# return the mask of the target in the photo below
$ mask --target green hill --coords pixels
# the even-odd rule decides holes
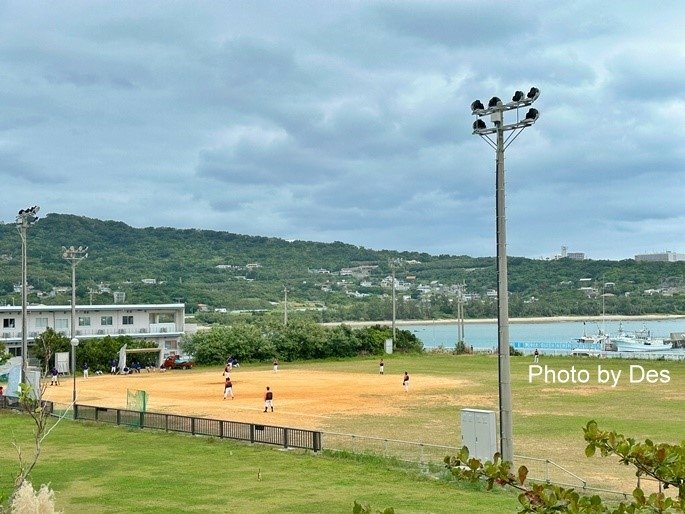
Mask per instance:
[[[391,274],[390,261],[398,260],[396,267],[398,307],[397,316],[404,319],[453,317],[457,307],[455,284],[465,284],[467,317],[496,317],[496,302],[488,292],[496,289],[496,259],[381,250],[377,251],[339,242],[329,243],[295,241],[206,230],[163,228],[133,228],[123,223],[63,214],[49,214],[28,230],[28,278],[30,303],[60,304],[69,303],[70,265],[62,257],[62,246],[89,246],[89,256],[77,267],[77,303],[112,304],[114,290],[126,293],[126,303],[164,303],[184,301],[192,313],[203,303],[211,310],[283,310],[284,287],[288,290],[288,309],[294,315],[301,310],[319,320],[378,320],[391,318],[391,289],[380,282]],[[617,261],[536,260],[512,256],[509,260],[510,314],[516,316],[599,315],[604,304],[605,313],[631,315],[651,313],[685,314],[685,263]],[[14,224],[0,224],[0,302],[20,304],[20,294],[14,290],[21,280],[21,241]]]

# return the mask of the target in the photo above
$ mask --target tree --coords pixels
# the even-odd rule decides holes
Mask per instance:
[[[58,333],[53,328],[48,327],[44,332],[35,338],[33,350],[34,355],[42,361],[44,370],[44,376],[48,373],[51,361],[56,352],[65,351],[69,351],[70,347],[70,342],[68,338]]]
[[[526,483],[528,470],[525,466],[519,467],[515,476],[511,471],[512,462],[500,461],[500,454],[495,454],[493,461],[482,462],[478,459],[470,458],[468,450],[465,446],[457,456],[444,458],[446,465],[455,478],[477,482],[484,480],[489,490],[495,485],[512,487],[520,491],[518,499],[521,506],[519,513],[629,514],[645,513],[685,513],[685,440],[678,445],[662,443],[657,445],[650,440],[639,442],[612,431],[599,430],[597,423],[593,419],[583,428],[585,440],[588,444],[585,451],[586,456],[592,457],[598,449],[603,457],[614,455],[619,457],[621,463],[634,466],[638,477],[646,475],[658,481],[661,487],[659,492],[646,496],[638,485],[633,492],[633,499],[629,502],[622,502],[615,506],[608,506],[598,495],[582,496],[574,490],[550,484]],[[674,496],[668,496],[661,489],[678,488]]]
[[[6,350],[5,344],[1,342],[0,343],[0,365],[3,364],[9,360],[11,356]]]
[[[32,419],[35,425],[33,433],[33,451],[28,457],[24,455],[22,447],[15,443],[14,445],[18,455],[19,469],[14,481],[14,489],[10,499],[11,503],[10,512],[40,512],[49,513],[54,512],[54,494],[47,485],[43,485],[38,492],[34,491],[33,487],[28,480],[29,475],[37,463],[42,451],[43,442],[47,434],[48,421],[50,417],[50,411],[42,400],[42,395],[44,387],[38,391],[33,391],[30,385],[22,383],[19,387],[18,397],[20,406]],[[1,505],[0,512],[4,512]]]

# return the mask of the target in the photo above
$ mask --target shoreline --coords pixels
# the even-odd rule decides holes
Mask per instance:
[[[591,322],[602,321],[656,321],[685,319],[685,315],[673,315],[653,314],[651,315],[625,316],[623,315],[569,316],[542,317],[520,318],[509,318],[509,324],[535,323],[536,324],[591,321]],[[421,325],[457,325],[459,320],[453,319],[441,319],[437,320],[395,320],[395,326]],[[330,322],[320,323],[324,326],[336,326],[344,324],[353,327],[362,327],[378,325],[385,326],[392,326],[392,320],[382,320],[380,321],[358,321]],[[465,319],[463,324],[497,324],[497,318],[483,318],[481,319]]]

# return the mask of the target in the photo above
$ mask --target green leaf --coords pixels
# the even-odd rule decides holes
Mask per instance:
[[[589,444],[585,449],[585,453],[586,457],[590,458],[590,457],[594,456],[596,449],[596,448],[594,444]]]

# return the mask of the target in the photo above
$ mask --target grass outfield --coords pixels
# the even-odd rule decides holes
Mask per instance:
[[[393,506],[398,514],[419,513],[452,513],[457,512],[498,513],[515,512],[517,502],[514,494],[500,491],[485,494],[471,488],[420,476],[417,471],[377,459],[355,459],[280,450],[264,446],[251,446],[213,439],[103,425],[76,423],[64,420],[49,434],[38,465],[31,476],[34,486],[49,482],[56,493],[57,509],[67,512],[121,513],[126,512],[164,513],[198,512],[289,513],[351,513],[354,500],[365,502],[378,509]],[[16,456],[11,443],[18,442],[28,450],[31,442],[31,421],[27,416],[0,410],[0,491],[9,491],[16,468]]]
[[[590,419],[596,420],[601,428],[615,430],[637,439],[649,439],[662,442],[679,443],[683,437],[682,423],[685,418],[685,362],[543,356],[539,364],[558,371],[586,370],[589,377],[588,383],[545,383],[544,377],[528,378],[532,357],[511,357],[511,373],[513,397],[514,455],[543,459],[549,459],[587,481],[591,486],[631,492],[636,483],[633,471],[611,459],[585,458],[582,428]],[[356,417],[350,416],[330,421],[324,429],[452,446],[460,446],[459,408],[477,408],[498,411],[498,382],[497,357],[489,355],[469,355],[459,356],[427,354],[419,356],[392,355],[386,362],[386,369],[399,378],[406,368],[418,383],[423,375],[460,381],[456,387],[427,391],[424,396],[405,408],[402,417],[377,415]],[[360,362],[331,362],[327,363],[301,363],[298,367],[360,372]],[[598,366],[619,376],[615,388],[613,382],[599,383]],[[668,383],[661,375],[651,384],[637,366],[658,372],[668,371]],[[372,358],[362,364],[369,374],[377,372]],[[519,459],[516,464],[524,464],[532,468],[537,465],[528,459]],[[568,479],[574,485],[570,475],[555,473],[555,479]],[[633,383],[629,374],[633,365]]]

